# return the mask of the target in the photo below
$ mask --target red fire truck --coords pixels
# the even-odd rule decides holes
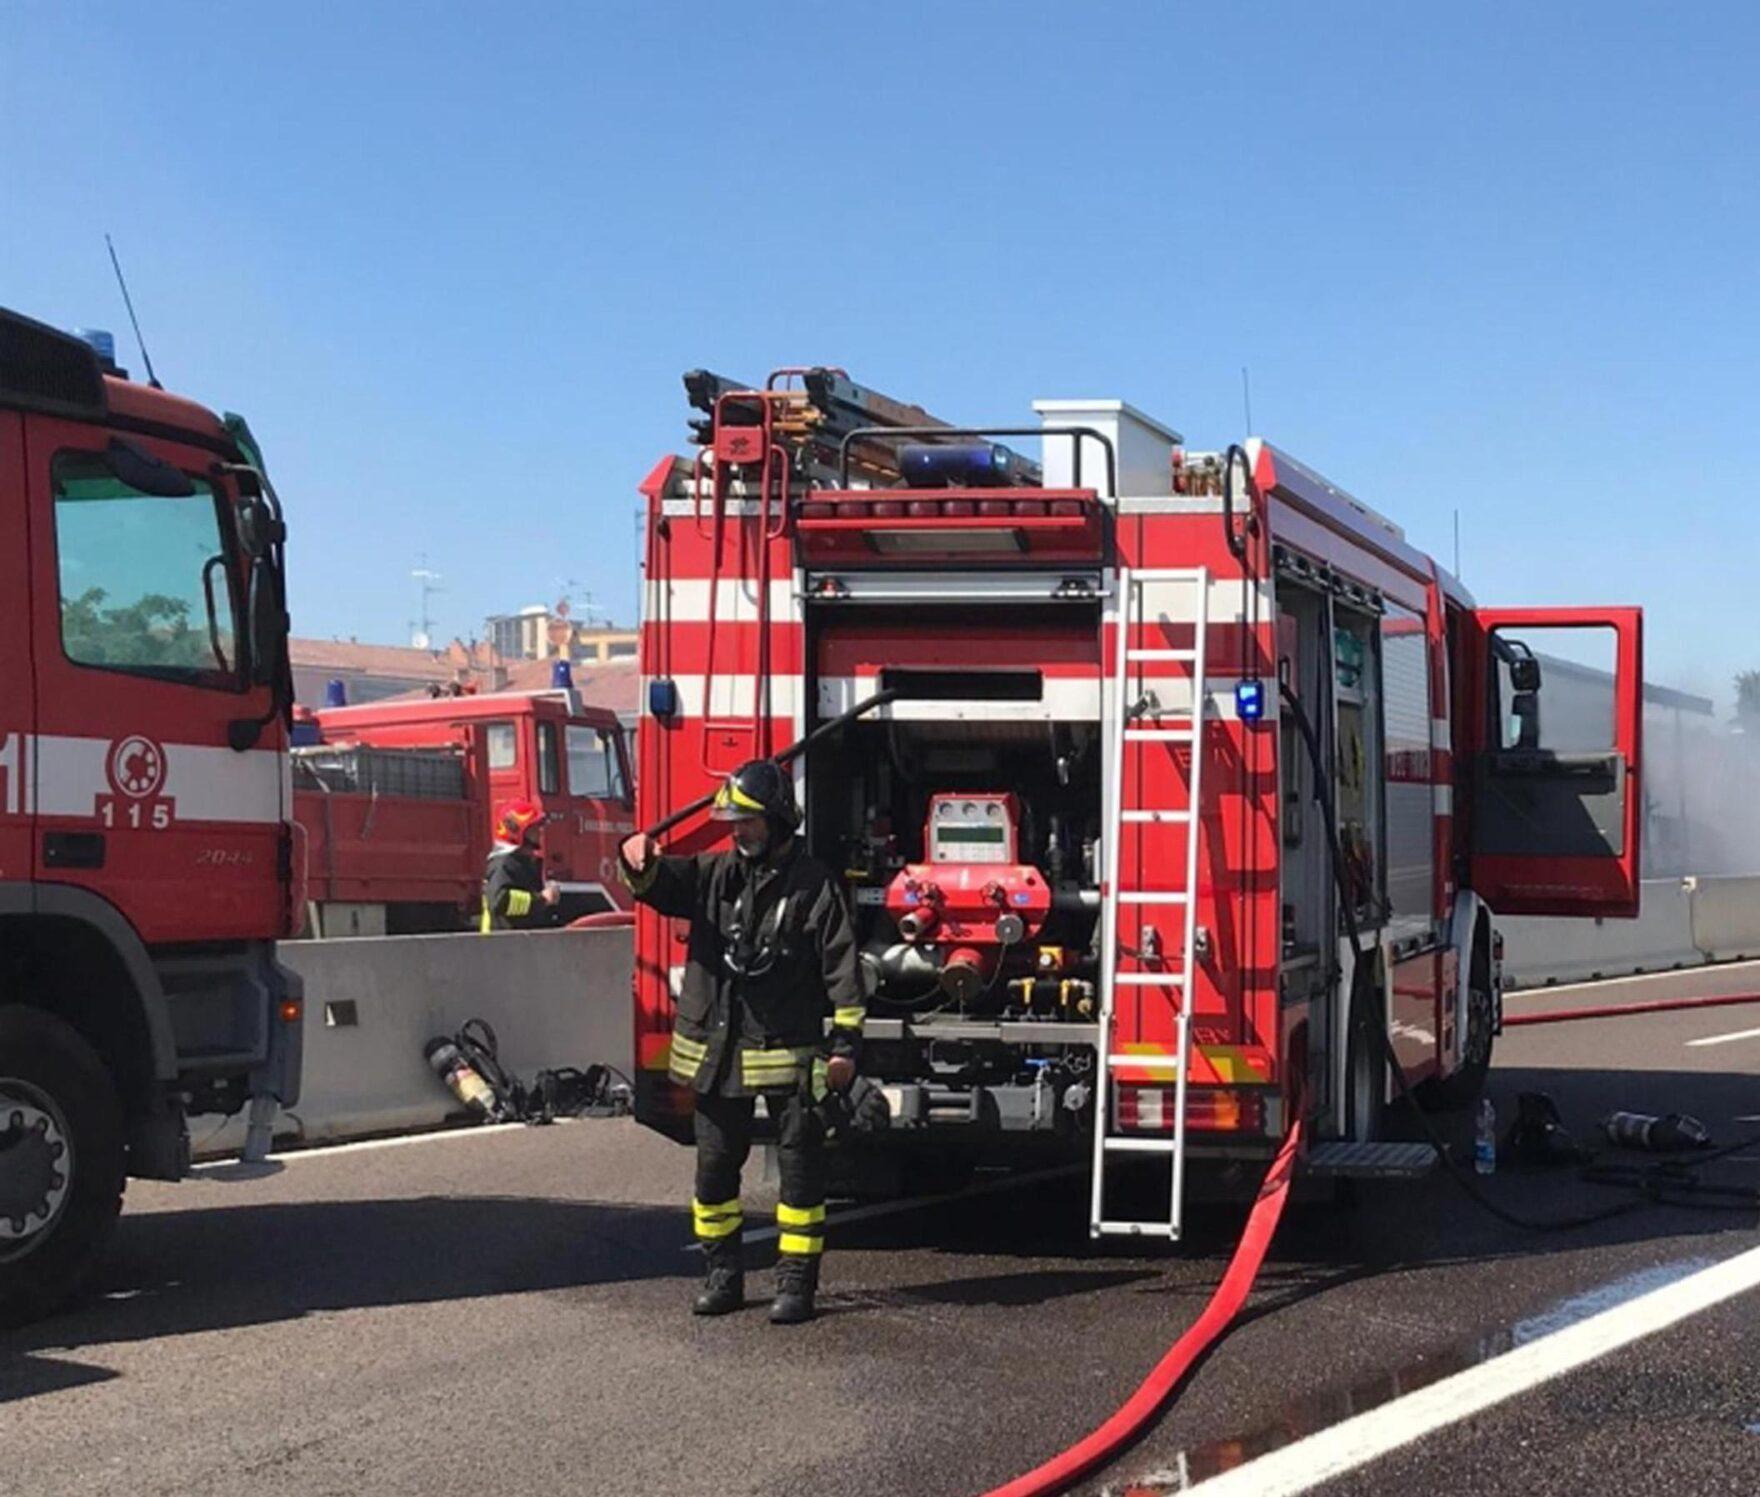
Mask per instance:
[[[652,823],[705,793],[730,766],[840,723],[793,762],[812,851],[846,873],[870,994],[864,1068],[887,1088],[895,1117],[880,1157],[936,1161],[1020,1158],[1025,1149],[1092,1157],[1091,1232],[1179,1236],[1188,1158],[1242,1166],[1271,1153],[1295,1103],[1313,1119],[1307,1166],[1318,1174],[1419,1172],[1428,1151],[1381,1137],[1395,1076],[1457,1103],[1478,1093],[1501,1020],[1498,914],[1633,916],[1638,897],[1640,615],[1636,609],[1487,609],[1386,519],[1267,441],[1193,452],[1174,431],[1118,400],[1041,400],[1032,426],[960,431],[855,385],[839,370],[780,371],[760,390],[698,371],[685,377],[698,449],[648,475],[637,822]],[[690,1101],[663,1076],[684,933],[638,908],[635,1004],[639,1117],[682,1138]],[[1601,722],[1560,729],[1546,717],[1546,656],[1603,666],[1613,684]],[[674,850],[711,848],[717,827],[699,817],[679,824]],[[1131,1172],[1160,1180],[1147,1210],[1113,1185]]]
[[[561,885],[563,921],[628,909],[629,895],[615,876],[615,848],[631,829],[632,801],[622,728],[614,712],[580,704],[564,672],[553,691],[487,693],[325,708],[311,716],[317,741],[294,751],[295,810],[307,840],[311,935],[404,934],[462,928],[476,920],[496,809],[510,799],[529,798],[545,810],[546,872]]]
[[[149,385],[130,382],[94,344],[0,311],[0,594],[14,611],[0,668],[0,961],[7,985],[0,999],[0,1318],[17,1319],[49,1308],[75,1287],[119,1208],[125,1175],[175,1180],[189,1167],[188,1114],[234,1112],[248,1102],[263,1139],[273,1106],[298,1101],[301,991],[274,956],[301,903],[287,773],[288,666],[281,513],[246,425]]]

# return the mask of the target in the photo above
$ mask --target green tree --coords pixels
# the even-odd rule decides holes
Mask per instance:
[[[81,663],[123,667],[214,669],[216,664],[206,638],[190,626],[188,602],[160,594],[146,594],[130,605],[106,608],[106,590],[96,587],[62,603],[63,646],[70,658]]]

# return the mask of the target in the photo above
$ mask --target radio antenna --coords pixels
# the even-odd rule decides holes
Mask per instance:
[[[156,378],[124,276],[110,235],[106,233],[104,237],[113,267],[135,335],[150,386],[155,389],[164,389],[160,381]]]

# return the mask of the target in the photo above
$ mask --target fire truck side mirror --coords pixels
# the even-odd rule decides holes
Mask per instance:
[[[247,608],[247,620],[251,677],[254,685],[273,685],[278,678],[286,642],[286,616],[273,564],[267,556],[257,556],[251,566]]]
[[[1513,659],[1510,663],[1510,678],[1513,692],[1519,695],[1532,695],[1539,692],[1541,685],[1541,671],[1539,661],[1531,655]]]
[[[237,512],[238,531],[240,543],[247,556],[254,559],[265,556],[272,547],[285,539],[285,525],[276,516],[270,505],[259,495],[247,495],[241,499]]]

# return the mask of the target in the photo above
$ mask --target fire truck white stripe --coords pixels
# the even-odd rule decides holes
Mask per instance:
[[[1397,1399],[1189,1488],[1208,1497],[1293,1497],[1380,1457],[1760,1286],[1760,1248],[1755,1248]]]
[[[1452,745],[1451,733],[1449,720],[1444,718],[1432,718],[1431,723],[1431,735],[1432,749],[1448,751]]]
[[[748,719],[752,716],[756,699],[756,676],[749,674],[718,674],[711,683],[709,694],[710,715],[718,719]],[[701,671],[696,671],[673,678],[678,691],[680,716],[686,719],[701,719],[704,715],[704,681]],[[771,708],[775,718],[788,720],[794,717],[800,677],[785,674],[772,677],[770,695]]]
[[[670,612],[661,613],[662,583],[655,579],[643,588],[643,619],[651,622],[667,616],[675,623],[700,623],[708,621],[709,582],[706,578],[673,578],[665,584]],[[1195,617],[1193,590],[1189,581],[1146,582],[1145,605],[1148,618],[1163,617],[1171,624],[1190,623]],[[726,622],[757,622],[757,587],[754,580],[724,577],[716,588],[716,619]],[[1237,624],[1243,617],[1243,588],[1239,579],[1213,579],[1208,586],[1208,618],[1211,626]],[[772,578],[770,617],[774,623],[797,618],[796,583],[792,577]],[[1261,621],[1271,617],[1271,590],[1265,583],[1256,584]],[[926,587],[924,601],[934,601]]]
[[[674,623],[699,623],[708,621],[710,584],[708,578],[674,578],[665,584],[667,601],[663,607],[663,584],[657,579],[646,584],[643,591],[643,619],[648,622],[668,618]],[[755,580],[723,577],[716,588],[715,615],[719,621],[756,622],[758,617],[758,588]],[[795,618],[794,583],[792,576],[773,578],[770,585],[770,618],[775,623]]]
[[[173,800],[175,820],[272,825],[282,819],[283,756],[270,748],[237,753],[227,748],[166,743],[166,777],[158,798]],[[112,740],[74,736],[39,735],[35,742],[37,813],[42,815],[95,818],[98,797],[113,793],[106,768]]]

